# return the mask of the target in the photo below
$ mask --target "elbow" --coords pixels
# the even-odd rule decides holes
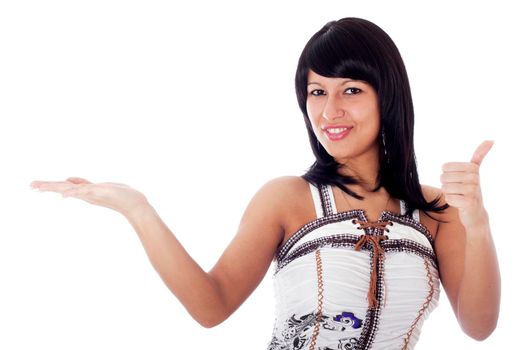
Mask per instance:
[[[465,309],[458,308],[458,312],[457,313],[460,326],[466,335],[477,341],[484,341],[494,332],[497,326],[499,315],[499,309],[500,311],[499,303],[492,305],[482,305],[477,307]]]
[[[483,329],[483,330],[473,332],[469,332],[468,335],[472,338],[477,341],[483,341],[487,339],[494,331],[496,327],[496,325],[491,326],[493,327]]]
[[[200,325],[205,328],[213,328],[222,323],[230,316],[225,313],[219,312],[216,313],[212,313],[212,314],[205,313],[201,315],[192,315],[195,321]]]
[[[493,330],[491,331],[483,331],[479,332],[469,333],[468,334],[471,338],[477,341],[483,341],[485,340],[492,334]]]
[[[222,296],[217,292],[213,292],[214,297],[209,297],[201,296],[188,307],[185,307],[194,320],[200,325],[205,328],[213,328],[222,323],[231,315],[234,309],[229,307]]]
[[[224,321],[221,321],[213,319],[203,319],[201,320],[197,319],[194,321],[197,321],[202,327],[207,328],[213,328],[217,326]]]
[[[195,322],[196,320],[198,324],[205,328],[213,328],[222,323],[224,321],[213,318],[195,318]]]
[[[497,326],[497,317],[487,322],[483,322],[475,327],[471,327],[465,328],[463,326],[463,330],[468,336],[477,341],[483,341],[487,339],[495,330]]]

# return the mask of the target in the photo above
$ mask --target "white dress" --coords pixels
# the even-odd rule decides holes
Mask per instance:
[[[274,276],[276,303],[276,317],[273,336],[267,350],[315,349],[319,350],[340,349],[413,349],[418,340],[423,321],[437,305],[440,290],[438,267],[432,238],[427,228],[419,223],[419,213],[416,209],[412,217],[405,215],[405,204],[401,201],[400,215],[387,211],[382,212],[377,222],[369,223],[363,210],[337,212],[331,185],[316,186],[310,184],[318,219],[305,223],[276,253],[276,270]]]

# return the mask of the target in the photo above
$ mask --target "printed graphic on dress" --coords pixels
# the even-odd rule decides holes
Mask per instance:
[[[310,343],[312,332],[312,328],[315,327],[317,320],[316,313],[314,312],[298,317],[294,314],[286,321],[280,334],[275,333],[272,340],[268,346],[268,350],[298,350],[307,349]],[[321,315],[320,320],[320,328],[327,331],[341,332],[344,336],[347,329],[360,329],[364,322],[351,312],[344,311],[339,314],[333,316]],[[359,340],[354,337],[340,338],[336,348],[328,347],[317,347],[318,350],[347,350],[354,349]]]

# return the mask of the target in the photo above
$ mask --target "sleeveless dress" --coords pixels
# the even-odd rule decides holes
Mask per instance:
[[[389,211],[383,211],[377,222],[369,222],[363,209],[337,212],[331,185],[310,185],[318,218],[305,224],[276,251],[275,261],[274,284],[276,303],[276,315],[273,336],[267,350],[288,350],[307,349],[311,350],[354,349],[413,349],[418,340],[423,322],[437,305],[440,291],[439,275],[433,240],[427,228],[419,222],[419,213],[416,209],[412,216],[406,216],[405,202],[401,201],[400,215]]]

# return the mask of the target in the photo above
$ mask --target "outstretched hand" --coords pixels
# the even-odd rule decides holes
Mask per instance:
[[[137,208],[147,203],[145,196],[141,193],[124,184],[116,183],[92,183],[84,178],[72,177],[64,181],[32,181],[31,187],[40,191],[47,192],[54,192],[59,193],[64,197],[72,197],[80,199],[95,205],[106,207],[117,211],[126,216]]]
[[[442,187],[441,188],[447,203],[452,206],[458,208],[460,219],[465,227],[469,227],[488,219],[483,203],[480,185],[479,169],[483,160],[493,145],[493,141],[484,141],[475,151],[470,162],[455,162],[445,163],[442,168],[443,172],[441,176]]]

